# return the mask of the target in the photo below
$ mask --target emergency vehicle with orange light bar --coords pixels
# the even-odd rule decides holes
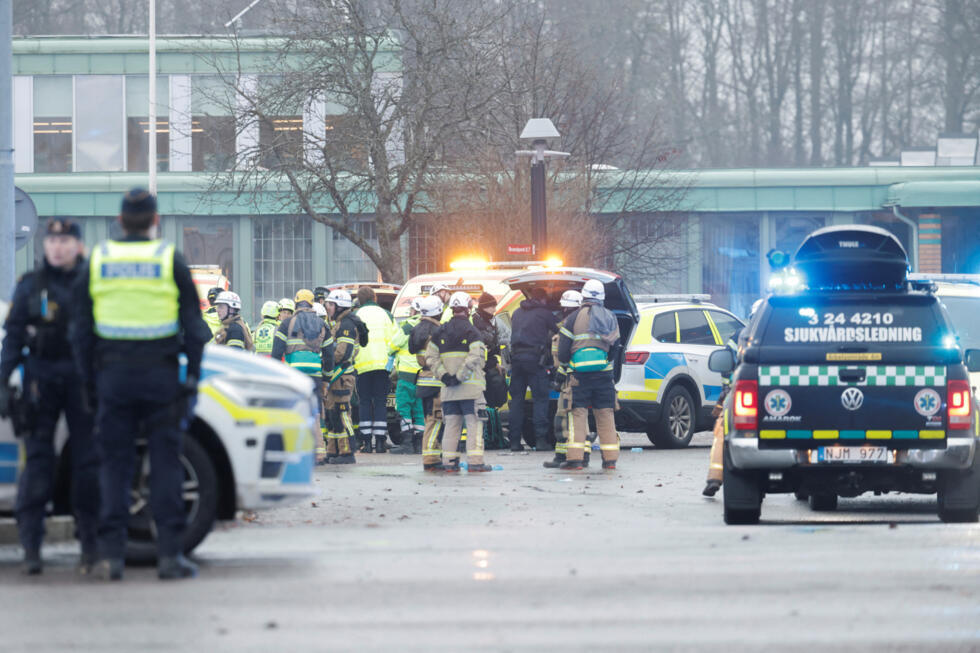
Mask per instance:
[[[729,348],[711,354],[708,367],[722,374],[732,373],[733,389],[724,404],[724,520],[730,524],[758,523],[765,494],[794,492],[815,510],[835,510],[840,497],[855,497],[865,492],[937,493],[938,515],[943,522],[976,522],[980,508],[980,464],[978,418],[967,372],[980,370],[980,350],[959,348],[948,312],[936,294],[936,283],[909,279],[907,255],[898,240],[887,231],[872,226],[850,225],[823,228],[808,235],[793,257],[792,276],[800,281],[795,289],[768,296],[752,319],[739,360]]]

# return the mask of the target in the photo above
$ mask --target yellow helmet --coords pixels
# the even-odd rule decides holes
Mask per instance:
[[[313,292],[307,289],[300,289],[296,294],[294,299],[297,304],[301,302],[306,302],[311,305],[314,303],[314,296]]]

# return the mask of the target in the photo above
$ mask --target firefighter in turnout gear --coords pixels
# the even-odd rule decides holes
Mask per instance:
[[[424,428],[424,418],[422,400],[416,395],[416,379],[421,369],[417,357],[410,352],[409,345],[410,334],[421,319],[419,297],[412,300],[410,317],[396,327],[389,351],[395,358],[397,375],[396,396],[396,408],[400,418],[401,435],[402,441],[398,446],[391,448],[390,453],[403,454],[421,453],[421,445]]]
[[[416,378],[416,396],[422,400],[424,419],[424,429],[421,447],[424,471],[437,471],[442,469],[440,440],[442,429],[442,403],[440,397],[441,383],[427,363],[426,356],[427,348],[430,342],[440,328],[440,319],[443,312],[443,304],[438,295],[431,295],[422,298],[419,303],[421,318],[409,335],[409,353],[415,356],[420,369]]]
[[[558,468],[566,459],[568,442],[570,441],[574,422],[572,414],[572,388],[573,380],[570,367],[560,363],[558,356],[559,335],[555,334],[552,339],[552,354],[555,373],[552,382],[552,387],[559,392],[554,423],[554,429],[556,442],[554,459],[544,462],[543,466],[547,468]],[[569,290],[564,292],[560,300],[560,305],[566,318],[575,310],[581,307],[583,300],[582,294],[574,290]],[[588,466],[590,453],[587,445],[583,452],[583,466]]]
[[[273,301],[268,301],[263,304],[260,312],[262,320],[252,333],[252,338],[255,352],[260,355],[271,356],[276,332],[279,326],[278,318],[279,308],[277,303]]]
[[[283,360],[292,368],[307,375],[314,381],[316,397],[320,398],[321,412],[323,412],[322,401],[326,373],[332,368],[330,361],[333,348],[333,340],[325,324],[315,313],[312,308],[313,296],[309,290],[299,290],[296,296],[295,313],[280,324],[276,332],[271,355],[274,359]],[[316,455],[318,465],[324,463],[328,456],[327,444],[322,438],[317,442]]]
[[[567,446],[566,461],[560,465],[561,469],[583,469],[583,464],[589,408],[594,412],[604,469],[615,469],[619,451],[619,441],[614,418],[616,393],[613,375],[614,362],[621,346],[620,333],[615,315],[603,306],[605,291],[601,282],[590,278],[582,288],[583,306],[569,315],[563,322],[559,332],[558,361],[572,370],[572,406],[573,436]]]
[[[354,361],[367,334],[365,325],[351,311],[353,301],[348,291],[335,288],[327,297],[325,307],[332,322],[334,345],[328,373],[325,377],[326,394],[325,413],[328,431],[328,464],[348,464],[356,462],[350,443],[354,433],[351,415],[351,399],[355,384],[354,373]]]
[[[251,352],[255,351],[250,330],[248,326],[243,320],[240,313],[241,309],[241,301],[238,294],[228,291],[224,291],[218,297],[215,302],[216,311],[222,325],[221,329],[214,334],[214,343]]]
[[[442,448],[443,452],[443,471],[452,473],[460,470],[459,454],[456,449],[465,423],[467,431],[467,459],[469,472],[487,472],[493,468],[483,463],[483,431],[477,410],[477,403],[483,396],[485,388],[484,368],[486,357],[486,347],[481,338],[480,332],[470,323],[469,312],[470,296],[464,292],[454,292],[449,301],[454,316],[441,327],[428,345],[426,357],[427,366],[443,384],[441,393],[444,428]]]
[[[218,316],[215,304],[217,298],[223,290],[221,287],[212,287],[207,292],[206,296],[209,306],[202,315],[213,336],[221,327],[221,320]]]
[[[24,552],[24,572],[30,575],[42,574],[41,548],[47,505],[54,495],[58,457],[56,453],[56,426],[63,413],[68,426],[70,445],[63,450],[71,465],[71,502],[81,551],[78,572],[88,574],[96,561],[96,540],[99,498],[98,479],[98,458],[93,439],[93,413],[86,407],[85,387],[75,368],[68,337],[73,285],[86,267],[79,224],[71,220],[53,219],[48,222],[43,241],[44,257],[36,270],[26,273],[18,280],[6,321],[0,365],[0,418],[10,417],[14,433],[23,437],[24,466],[19,478],[15,509],[18,532]],[[12,374],[22,365],[21,399],[10,405],[14,392],[7,384]]]
[[[278,319],[280,323],[284,321],[293,315],[296,309],[294,300],[287,298],[283,298],[278,301],[279,311]]]

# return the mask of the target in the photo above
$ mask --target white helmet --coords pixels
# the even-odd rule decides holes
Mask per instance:
[[[581,307],[583,300],[583,295],[579,292],[575,290],[568,290],[563,293],[560,302],[560,306],[567,308]]]
[[[352,305],[352,298],[350,293],[344,289],[335,289],[330,291],[329,295],[326,297],[325,302],[333,303],[337,306],[343,308],[350,308]]]
[[[241,311],[241,300],[239,294],[229,291],[222,291],[215,300],[215,304],[227,304],[231,309]]]
[[[432,295],[421,298],[419,302],[420,306],[420,311],[423,316],[432,317],[437,317],[441,315],[444,309],[441,299],[435,295]]]
[[[584,300],[589,300],[599,302],[605,301],[605,294],[604,285],[599,281],[594,279],[590,279],[583,284],[582,293]]]
[[[461,291],[457,291],[452,294],[449,301],[449,307],[452,309],[463,308],[468,309],[472,298],[465,292]]]
[[[434,295],[440,292],[445,291],[449,291],[449,287],[445,284],[440,282],[435,282],[431,287],[429,293],[430,295]]]
[[[411,310],[417,312],[421,312],[420,302],[423,298],[420,296],[412,299],[410,305]]]
[[[317,316],[323,318],[327,316],[327,312],[323,304],[319,302],[315,302],[313,305],[313,309]]]

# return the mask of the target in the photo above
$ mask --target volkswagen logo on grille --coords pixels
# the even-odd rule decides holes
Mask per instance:
[[[849,387],[841,394],[841,401],[844,408],[852,411],[857,410],[862,406],[864,397],[862,391],[855,387]]]

